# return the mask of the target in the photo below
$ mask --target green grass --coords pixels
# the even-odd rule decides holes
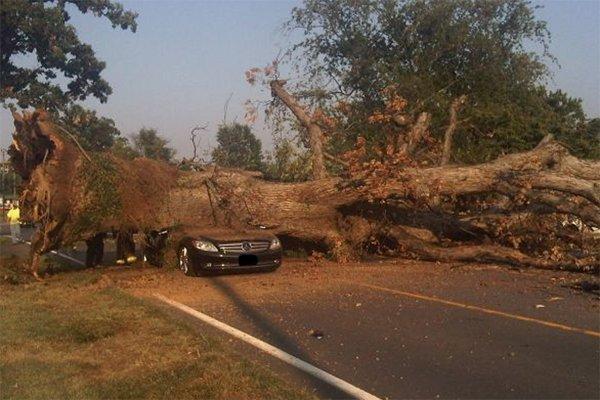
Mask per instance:
[[[133,297],[117,288],[103,285],[100,273],[95,271],[81,271],[51,277],[42,282],[3,286],[0,303],[0,399],[48,399],[52,398],[101,399],[274,398],[297,399],[312,398],[308,392],[291,387],[282,381],[266,368],[249,362],[227,348],[226,343],[218,338],[199,334],[166,314],[152,303]]]
[[[0,255],[0,285],[5,284],[9,284],[16,285],[20,284],[31,283],[35,281],[23,258],[13,255]],[[42,257],[40,269],[40,276],[51,275],[67,272],[82,271],[85,267],[72,263],[68,262],[63,259],[47,254]],[[80,279],[90,278],[89,274],[84,274],[73,278]]]
[[[27,273],[23,260],[14,255],[3,256],[0,256],[0,285],[5,284],[16,285],[26,283],[33,281],[33,276],[29,273]]]

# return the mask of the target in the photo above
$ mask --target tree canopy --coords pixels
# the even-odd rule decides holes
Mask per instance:
[[[236,123],[230,124],[222,124],[217,131],[217,139],[218,145],[213,151],[212,158],[215,163],[224,167],[239,168],[251,170],[260,170],[262,166],[261,142],[252,132],[249,126]]]
[[[500,154],[532,148],[548,133],[557,133],[563,141],[575,148],[581,142],[586,123],[580,101],[570,98],[562,92],[551,93],[543,85],[549,75],[547,64],[555,60],[548,52],[550,34],[545,23],[536,16],[534,6],[528,0],[447,0],[305,0],[301,6],[294,8],[286,27],[299,39],[288,50],[289,62],[305,75],[293,89],[303,100],[331,115],[345,108],[342,127],[328,137],[331,150],[348,148],[361,135],[369,141],[380,143],[386,139],[385,129],[369,122],[369,117],[389,104],[390,92],[408,102],[408,115],[426,111],[432,115],[431,130],[434,138],[440,139],[448,123],[449,109],[454,100],[464,95],[468,99],[457,122],[455,160],[469,162],[490,160]],[[564,114],[565,107],[569,108],[569,116]],[[563,105],[556,108],[557,101]]]
[[[112,90],[110,86],[101,76],[106,64],[97,59],[91,46],[80,41],[74,26],[69,23],[73,10],[108,19],[113,28],[136,30],[136,13],[124,10],[122,4],[109,0],[3,0],[0,4],[0,43],[2,50],[0,61],[0,101],[6,105],[15,102],[22,108],[33,106],[53,110],[77,100],[84,100],[90,95],[105,103]],[[66,82],[66,87],[61,86],[60,82]]]
[[[111,148],[111,152],[123,158],[128,159],[133,159],[140,156],[140,155],[136,150],[131,147],[129,140],[125,137],[120,136],[120,137],[115,138],[114,142]]]
[[[582,107],[582,100],[571,97],[561,90],[551,92],[542,92],[545,104],[549,109],[545,115],[539,118],[547,124],[545,128],[548,132],[553,134],[556,138],[567,144],[573,153],[586,158],[600,159],[600,118],[587,119]]]
[[[120,137],[120,131],[116,128],[115,123],[112,119],[98,116],[95,111],[86,109],[79,105],[71,105],[65,109],[60,118],[60,122],[64,123],[67,128],[75,135],[84,149],[94,151],[102,151],[111,148],[114,144],[116,139]]]
[[[137,133],[132,136],[134,148],[141,156],[149,158],[168,162],[172,161],[176,151],[167,146],[169,141],[160,136],[156,130],[152,128],[143,128]],[[125,143],[120,143],[117,145],[125,145]]]
[[[267,179],[286,182],[292,182],[305,181],[309,179],[311,170],[310,159],[307,153],[301,149],[290,140],[285,137],[275,141],[273,151],[267,154],[266,160],[264,164],[264,172]]]

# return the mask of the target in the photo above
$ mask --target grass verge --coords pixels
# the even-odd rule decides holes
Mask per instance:
[[[250,363],[227,348],[226,343],[216,338],[198,334],[172,320],[151,303],[133,297],[118,289],[103,283],[102,275],[95,271],[81,271],[51,277],[42,282],[3,286],[0,303],[0,398],[38,399],[61,398],[94,399],[162,399],[212,398],[223,399],[238,398],[301,399],[313,397],[308,392],[291,387],[264,367]]]

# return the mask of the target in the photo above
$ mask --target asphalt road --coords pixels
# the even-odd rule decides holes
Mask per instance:
[[[77,242],[76,244],[68,248],[59,249],[59,252],[70,257],[72,257],[78,260],[82,263],[85,263],[86,246],[84,242]],[[116,244],[114,240],[110,239],[106,239],[104,242],[105,248],[103,264],[106,265],[114,265],[116,258]],[[21,228],[21,239],[25,241],[30,241],[34,231],[34,228]],[[10,231],[8,223],[0,223],[0,235],[6,237],[10,236]],[[141,257],[141,252],[138,245],[137,248],[137,255]],[[26,250],[24,246],[18,249],[22,252]],[[50,257],[55,257],[57,255],[49,254]],[[68,262],[68,260],[62,259],[63,262]]]
[[[308,263],[288,262],[277,273],[233,275],[205,278],[187,278],[176,272],[162,273],[155,285],[137,287],[135,293],[145,297],[157,292],[194,308],[280,348],[381,398],[600,398],[600,320],[598,295],[575,291],[565,286],[586,276],[544,271],[514,271],[504,268],[388,262],[344,266],[328,265],[318,267]],[[321,397],[347,398],[343,393],[232,339],[231,344],[252,359],[269,364],[290,380],[312,388]],[[169,312],[201,331],[224,334],[174,311]]]
[[[311,275],[303,273],[301,265],[281,270],[274,274],[225,276],[209,278],[189,279],[182,285],[167,285],[155,290],[255,336],[382,398],[600,398],[599,304],[597,295],[579,293],[562,286],[582,276],[543,272],[522,272],[464,266],[459,268],[420,263],[405,266],[372,264],[347,267],[332,272],[321,270]],[[318,384],[297,372],[287,371],[288,376],[314,388],[322,397],[345,397],[340,393]],[[324,336],[320,340],[314,332],[322,332]],[[280,370],[290,369],[272,362]],[[256,357],[256,351],[246,350]]]

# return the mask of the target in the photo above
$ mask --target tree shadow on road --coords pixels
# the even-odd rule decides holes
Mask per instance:
[[[280,330],[268,317],[264,315],[256,308],[243,299],[235,290],[232,286],[227,283],[225,277],[213,277],[211,280],[212,285],[235,304],[243,315],[258,328],[263,337],[268,337],[268,343],[279,348],[292,355],[304,361],[320,368],[318,360],[314,360],[306,350],[296,340]],[[324,398],[349,398],[348,394],[328,384],[317,378],[302,372],[302,375],[307,377],[317,396]]]

